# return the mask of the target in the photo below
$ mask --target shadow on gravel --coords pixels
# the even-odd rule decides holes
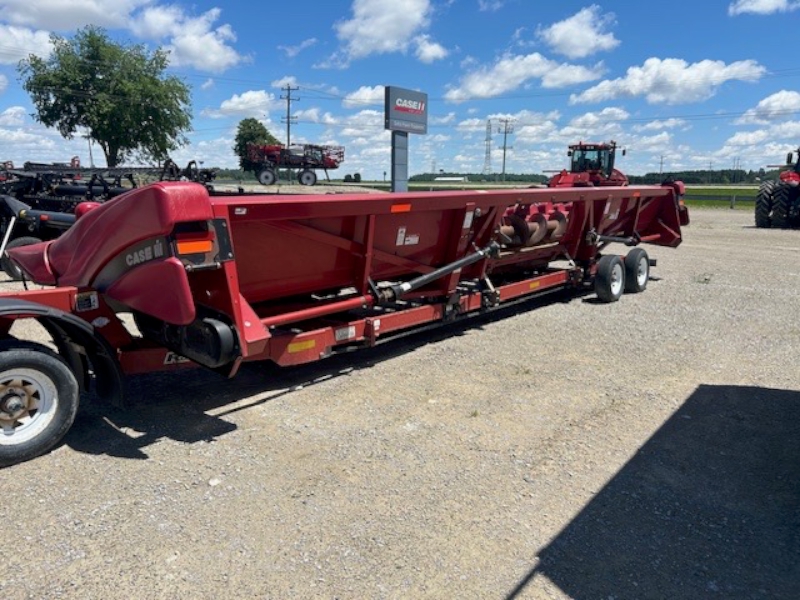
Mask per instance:
[[[538,574],[546,577],[574,599],[716,598],[800,599],[800,392],[736,386],[701,386],[557,537],[539,553],[539,562],[507,596],[508,600],[525,595],[525,587]]]
[[[236,425],[224,420],[225,415],[266,403],[291,393],[299,387],[308,387],[361,369],[365,369],[423,346],[479,329],[490,323],[557,302],[569,302],[582,296],[572,291],[559,291],[549,295],[506,306],[495,311],[442,326],[414,331],[403,337],[393,339],[376,347],[336,355],[325,360],[298,367],[281,368],[267,362],[245,364],[233,379],[225,379],[212,372],[201,368],[131,377],[127,380],[129,409],[119,410],[88,397],[63,442],[74,450],[95,455],[106,455],[132,459],[147,459],[146,447],[165,438],[187,443],[195,443],[217,438],[236,429]],[[245,399],[250,401],[220,412],[219,408]],[[215,410],[215,417],[205,413]]]

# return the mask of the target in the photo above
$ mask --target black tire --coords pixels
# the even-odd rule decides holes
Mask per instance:
[[[79,403],[79,388],[75,375],[63,360],[46,347],[36,344],[15,341],[4,343],[0,348],[0,467],[5,467],[28,460],[47,452],[58,444],[73,424]]]
[[[20,268],[10,260],[10,259],[5,251],[0,259],[0,266],[5,273],[12,279],[18,281],[22,279],[22,272]],[[14,248],[39,243],[43,240],[32,236],[23,236],[12,240],[6,245],[6,250]]]
[[[773,197],[775,188],[775,181],[767,181],[762,183],[757,194],[755,202],[755,225],[759,228],[771,228],[772,218]]]
[[[306,169],[301,171],[298,175],[298,180],[301,185],[310,186],[314,186],[317,182],[317,177],[314,171]]]
[[[789,216],[792,200],[792,187],[784,183],[780,183],[775,186],[773,196],[773,200],[771,226],[774,228],[787,228],[789,225]]]
[[[597,265],[597,272],[595,276],[594,286],[597,297],[602,301],[608,303],[617,301],[622,295],[625,288],[625,267],[623,261],[619,256],[613,255],[607,255],[600,258]]]
[[[625,292],[632,293],[638,293],[642,292],[646,289],[649,278],[650,265],[649,258],[646,251],[641,248],[633,248],[626,256],[624,260],[625,274]]]
[[[257,174],[257,178],[260,183],[267,186],[274,184],[276,180],[276,175],[274,170],[270,168],[266,168],[261,171]]]

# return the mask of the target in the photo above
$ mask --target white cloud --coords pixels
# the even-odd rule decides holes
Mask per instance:
[[[210,78],[209,78],[201,84],[200,89],[205,90],[212,89],[214,86],[214,80]]]
[[[605,101],[619,98],[644,96],[650,104],[660,103],[673,104],[697,102],[705,100],[713,96],[719,86],[728,81],[734,80],[745,81],[757,81],[767,70],[752,59],[726,64],[721,61],[705,60],[690,64],[681,59],[668,59],[648,58],[642,66],[630,67],[625,77],[604,81],[579,94],[573,94],[570,98],[570,104]]]
[[[793,91],[781,90],[781,91],[771,95],[760,101],[757,106],[746,111],[736,122],[738,124],[763,124],[777,120],[785,120],[793,114],[800,111],[800,93]]]
[[[393,0],[354,0],[352,8],[353,14],[351,19],[336,23],[334,27],[338,37],[343,43],[346,60],[360,59],[370,55],[397,52],[406,52],[413,40],[429,27],[432,8],[429,0],[407,0],[400,2]]]
[[[446,58],[449,54],[448,50],[439,44],[431,41],[429,35],[422,35],[417,37],[414,41],[417,47],[415,53],[416,57],[422,62],[427,64]]]
[[[201,71],[220,73],[247,60],[230,45],[236,41],[236,36],[231,26],[227,23],[214,28],[215,22],[221,17],[220,8],[213,8],[198,17],[190,17],[179,6],[171,6],[153,6],[144,10],[130,24],[131,30],[140,37],[157,40],[168,39],[165,49],[170,52],[170,62],[172,66],[188,66]]]
[[[8,80],[6,76],[1,74],[0,75],[0,93],[4,93],[8,86]],[[17,108],[19,107],[14,107]]]
[[[218,109],[210,110],[203,110],[202,115],[211,118],[223,118],[232,116],[241,117],[263,117],[269,110],[278,108],[280,105],[274,95],[263,90],[250,90],[240,95],[235,93],[230,99],[223,101]]]
[[[800,9],[800,2],[787,0],[737,0],[729,5],[728,11],[729,15],[734,16],[747,13],[766,15],[778,12],[787,12]]]
[[[376,105],[383,105],[385,96],[385,88],[381,84],[373,87],[367,86],[363,86],[354,92],[347,94],[342,103],[345,108],[361,108],[365,106]]]
[[[647,131],[668,129],[672,129],[682,127],[687,124],[685,120],[677,118],[669,118],[664,120],[655,120],[645,124],[634,126],[634,130],[639,131]]]
[[[472,98],[489,98],[498,96],[515,89],[532,79],[541,79],[543,88],[558,88],[594,80],[600,77],[600,65],[590,68],[581,66],[560,64],[544,57],[538,53],[527,55],[505,55],[490,67],[482,67],[465,76],[458,87],[448,90],[444,98],[452,102],[463,102]]]
[[[12,106],[0,113],[0,126],[6,127],[21,126],[24,122],[25,118],[27,114],[25,109],[20,106]]]
[[[15,65],[22,59],[32,54],[45,58],[49,56],[52,50],[49,33],[41,30],[36,31],[23,27],[4,25],[0,25],[0,39],[2,39],[2,52],[0,52],[0,64]]]
[[[283,50],[288,58],[292,58],[298,55],[302,51],[315,45],[319,41],[315,38],[310,38],[303,40],[300,44],[293,46],[278,46],[278,49]]]
[[[107,28],[124,28],[129,24],[132,14],[136,9],[151,3],[152,0],[71,0],[67,3],[63,0],[5,0],[0,3],[0,12],[4,21],[17,25],[53,31],[70,31],[84,26],[88,23]]]
[[[479,10],[482,11],[496,11],[503,7],[503,0],[478,0]]]
[[[586,57],[601,51],[612,50],[620,44],[613,34],[606,32],[607,28],[615,23],[613,13],[602,14],[600,5],[592,5],[579,11],[574,15],[547,28],[541,28],[537,30],[538,37],[546,42],[554,51],[573,59]]]

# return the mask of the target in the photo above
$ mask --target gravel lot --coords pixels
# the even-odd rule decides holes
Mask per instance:
[[[800,598],[800,321],[800,231],[755,230],[750,211],[694,210],[681,248],[649,250],[659,262],[646,292],[607,306],[587,298],[559,298],[290,371],[251,364],[232,382],[203,371],[132,379],[135,406],[123,412],[87,402],[63,445],[51,454],[1,471],[4,522],[0,598],[150,599],[293,598]]]

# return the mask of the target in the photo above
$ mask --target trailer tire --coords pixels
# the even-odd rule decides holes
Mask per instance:
[[[792,188],[787,184],[783,183],[779,183],[775,188],[773,196],[771,227],[775,228],[785,228],[789,226],[789,213],[791,206],[791,194]]]
[[[60,357],[44,346],[15,340],[2,343],[0,347],[0,468],[31,459],[47,452],[58,444],[74,422],[79,402],[79,387],[74,373]]]
[[[767,181],[762,183],[757,194],[755,202],[755,224],[757,228],[770,228],[772,221],[772,210],[774,201],[773,197],[775,189],[775,181]]]
[[[306,169],[301,171],[298,175],[298,180],[301,185],[310,186],[314,186],[317,182],[317,177],[315,172],[308,169]]]
[[[650,262],[646,251],[641,248],[633,248],[627,255],[624,260],[625,272],[625,291],[629,293],[639,293],[645,291],[649,278]]]
[[[0,266],[5,273],[13,280],[18,281],[23,277],[21,269],[11,261],[6,252],[4,252],[2,257],[0,260]],[[39,243],[43,240],[36,237],[30,236],[23,236],[12,240],[6,245],[6,250],[13,248]]]
[[[597,270],[594,283],[595,292],[597,296],[601,301],[606,303],[615,302],[621,297],[625,287],[625,267],[623,261],[619,256],[613,255],[607,255],[600,258],[597,265]]]
[[[263,185],[268,186],[274,184],[276,180],[276,175],[274,170],[270,168],[262,169],[257,175],[257,180]]]

